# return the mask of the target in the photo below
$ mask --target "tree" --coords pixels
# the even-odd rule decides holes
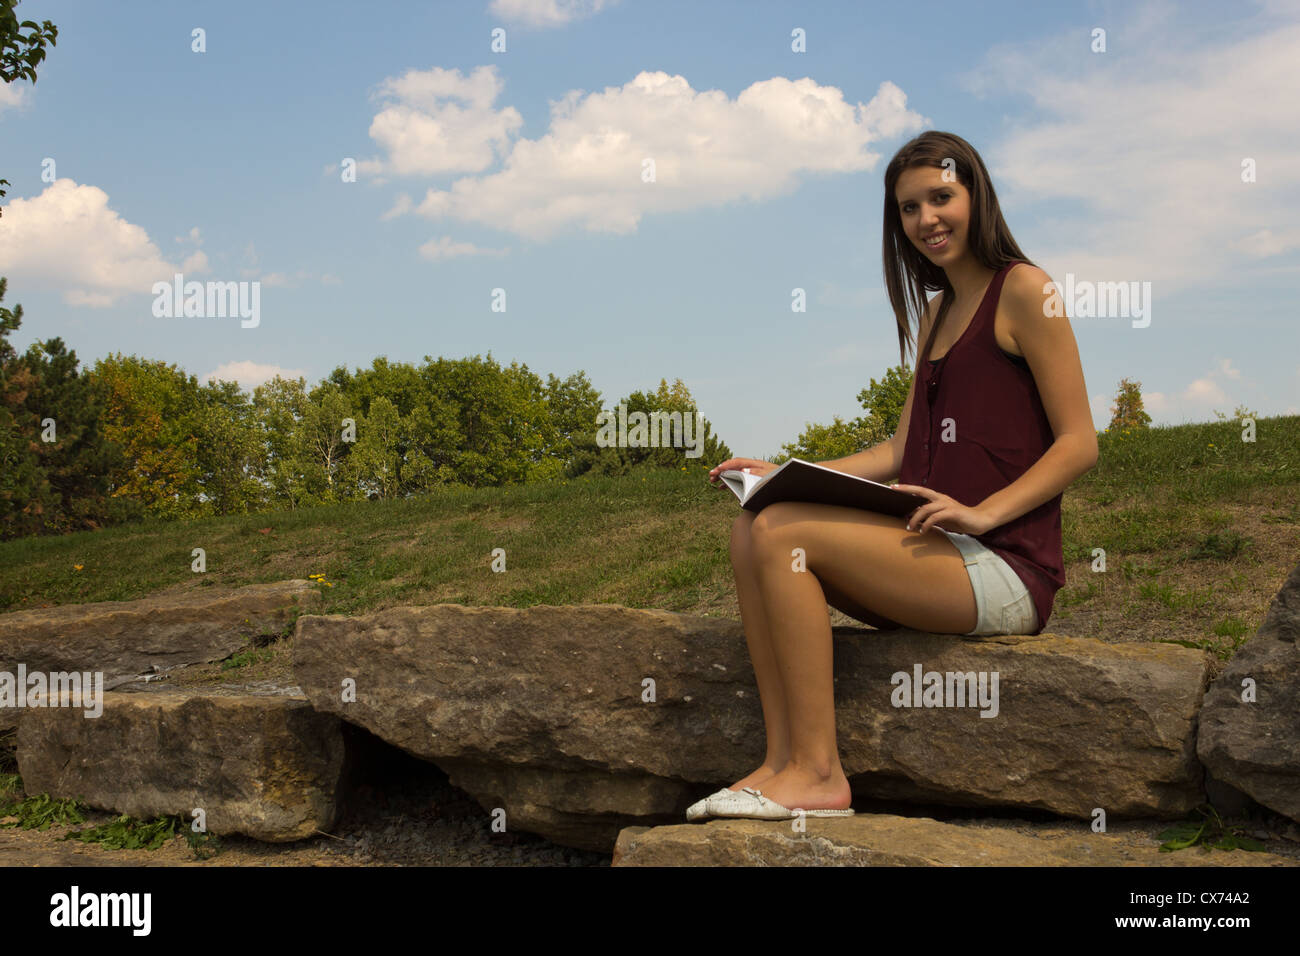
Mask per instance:
[[[302,434],[303,466],[307,485],[311,489],[304,502],[308,505],[339,502],[359,498],[359,490],[348,486],[344,464],[352,444],[343,438],[344,419],[356,419],[351,400],[334,382],[324,382],[309,393],[301,422]]]
[[[304,378],[288,380],[278,376],[256,387],[253,394],[254,415],[260,440],[261,457],[265,463],[261,478],[272,501],[293,510],[303,505],[309,497],[322,489],[309,487],[307,453],[303,423],[308,402]]]
[[[7,336],[20,327],[23,311],[19,303],[12,310],[0,307],[0,523],[5,538],[32,533],[41,526],[40,514],[53,505],[52,490],[41,468],[37,453],[39,420],[29,407],[28,398],[39,386],[36,376],[28,364],[20,361]],[[4,297],[7,281],[0,277],[0,301]]]
[[[858,426],[862,440],[862,448],[870,447],[892,437],[897,431],[914,376],[913,369],[906,365],[899,365],[888,369],[881,380],[871,379],[868,387],[859,392],[856,398],[867,412],[866,416],[856,419],[854,424]]]
[[[712,431],[710,423],[700,414],[695,401],[680,377],[670,386],[662,377],[658,388],[654,393],[633,392],[610,409],[606,426],[599,425],[594,416],[587,421],[586,430],[575,442],[576,452],[566,474],[573,478],[589,471],[599,474],[624,475],[638,468],[662,468],[707,470],[720,461],[733,457],[731,452]],[[600,447],[595,438],[600,430],[617,434],[620,405],[624,406],[628,424],[627,445]],[[639,419],[632,416],[643,413],[649,445],[645,447],[631,444],[639,436],[633,433]],[[687,451],[697,448],[701,452],[697,457],[687,457]],[[686,445],[688,425],[691,447]]]
[[[428,398],[432,421],[438,428],[439,440],[421,442],[420,448],[430,465],[460,483],[472,486],[512,484],[538,477],[544,410],[544,387],[537,376],[516,362],[504,370],[488,353],[486,359],[479,356],[457,360],[439,358],[436,362],[426,355],[420,373],[428,385]]]
[[[89,375],[79,373],[76,352],[68,352],[60,337],[33,344],[19,357],[7,339],[8,333],[20,327],[23,308],[18,304],[12,311],[0,307],[0,535],[6,537],[94,528],[102,525],[113,510],[108,499],[107,472],[115,462],[114,450],[99,430],[99,402]],[[0,277],[0,301],[4,297],[7,281]]]
[[[583,370],[562,379],[549,374],[545,392],[546,421],[543,433],[541,455],[553,465],[555,475],[562,477],[573,477],[589,469],[600,451],[596,441],[596,422],[602,407],[601,394],[591,383]]]
[[[18,21],[14,9],[20,0],[0,0],[0,80],[8,84],[20,79],[26,79],[35,84],[37,80],[36,66],[44,60],[46,53],[46,45],[56,46],[58,30],[48,19],[39,25],[34,21]],[[26,37],[21,34],[22,28],[32,31]],[[10,185],[7,179],[0,179],[0,185]],[[0,198],[5,197],[6,191],[0,187]]]
[[[116,353],[98,360],[91,371],[103,408],[101,418],[104,435],[122,449],[121,465],[110,472],[110,495],[137,500],[149,515],[171,519],[199,517],[214,513],[214,507],[202,499],[203,473],[199,463],[199,411],[202,401],[197,379],[174,365]]]
[[[1141,383],[1131,381],[1126,378],[1120,382],[1115,405],[1111,406],[1112,418],[1107,430],[1115,433],[1149,427],[1151,417],[1144,411],[1141,395]]]
[[[252,513],[263,509],[267,498],[263,478],[266,464],[255,407],[235,381],[213,381],[198,392],[199,400],[192,419],[192,431],[197,439],[195,465],[199,474],[200,493],[215,514]]]
[[[367,496],[388,499],[399,497],[403,468],[401,448],[404,429],[402,419],[396,406],[387,397],[380,395],[370,403],[369,410],[358,422],[358,439],[347,459],[349,477]]]
[[[808,461],[823,461],[846,457],[862,450],[865,444],[861,423],[862,419],[846,422],[836,414],[831,425],[807,424],[794,443],[787,443],[782,446],[782,454],[772,461],[779,463],[790,458],[798,458]]]

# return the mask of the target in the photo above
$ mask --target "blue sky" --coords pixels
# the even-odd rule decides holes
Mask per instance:
[[[1300,158],[1300,3],[1194,3],[761,3],[525,0],[461,2],[282,3],[22,0],[19,18],[55,21],[61,34],[33,84],[0,85],[0,175],[11,181],[0,225],[0,271],[26,315],[15,345],[61,335],[86,366],[114,351],[173,362],[201,378],[235,379],[249,389],[277,373],[314,383],[336,366],[482,354],[562,377],[583,368],[606,401],[680,377],[736,455],[770,457],[808,424],[861,414],[854,395],[898,360],[895,324],[881,280],[882,169],[900,145],[927,128],[957,132],[982,152],[1017,243],[1056,280],[1151,282],[1151,321],[1073,316],[1096,427],[1105,427],[1119,379],[1139,379],[1155,424],[1208,420],[1243,403],[1263,415],[1300,413],[1300,338],[1296,305]],[[259,282],[259,323],[246,329],[238,317],[155,318],[153,284],[180,272],[190,281]],[[807,290],[807,313],[791,313],[792,289]],[[644,157],[655,157],[656,183],[641,182]],[[806,53],[791,50],[793,30],[805,31]],[[496,288],[506,291],[506,312],[491,310]],[[1095,29],[1105,29],[1106,51],[1093,52]],[[205,52],[192,50],[194,28],[204,30]],[[354,183],[340,174],[345,159],[356,161]],[[495,29],[504,30],[505,52],[492,51]],[[1241,182],[1249,158],[1257,181]]]

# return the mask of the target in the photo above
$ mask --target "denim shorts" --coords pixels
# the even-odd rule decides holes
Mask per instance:
[[[1038,615],[1031,595],[1018,575],[1003,559],[972,536],[936,528],[946,534],[961,553],[969,575],[977,606],[977,624],[967,635],[1014,634],[1030,634],[1038,627]]]

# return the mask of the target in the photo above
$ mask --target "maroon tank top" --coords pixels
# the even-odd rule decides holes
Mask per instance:
[[[917,356],[919,369],[898,482],[930,487],[972,507],[1016,480],[1044,454],[1055,439],[1031,371],[1023,358],[1000,349],[994,334],[994,315],[1005,277],[1017,263],[1013,261],[997,271],[965,332],[938,361],[931,361],[924,351]],[[1033,510],[983,534],[972,536],[1004,559],[1025,584],[1037,609],[1039,625],[1034,634],[1041,633],[1050,615],[1056,593],[1064,584],[1060,511],[1061,493]]]

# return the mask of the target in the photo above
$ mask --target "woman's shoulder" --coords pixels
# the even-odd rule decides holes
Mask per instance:
[[[1004,281],[1004,289],[1013,295],[1035,293],[1041,296],[1045,287],[1054,284],[1049,274],[1037,265],[1021,260],[1017,260],[1009,265]]]
[[[1058,287],[1046,271],[1030,262],[1018,261],[1012,265],[1004,280],[1003,297],[1011,305],[1007,312],[1012,322],[1012,333],[1014,337],[1020,319],[1049,314],[1063,314],[1061,303],[1051,301],[1058,296]]]

